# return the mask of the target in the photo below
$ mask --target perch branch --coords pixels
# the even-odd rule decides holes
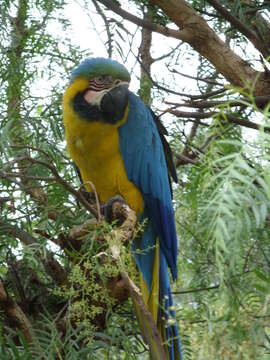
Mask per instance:
[[[150,350],[152,360],[165,360],[167,359],[157,327],[150,312],[144,302],[141,294],[138,288],[130,278],[125,270],[120,257],[121,250],[120,246],[122,242],[118,245],[115,242],[109,243],[110,249],[113,257],[120,265],[120,274],[123,281],[124,285],[128,290],[129,294],[138,307],[146,322],[150,327],[150,332],[152,336],[151,342],[148,336],[147,332],[145,332],[145,336]],[[135,212],[125,205],[119,203],[115,203],[113,210],[114,215],[119,218],[123,215],[127,216],[126,219],[119,229],[121,232],[121,239],[128,240],[132,238],[137,219]],[[152,342],[154,339],[154,347]]]

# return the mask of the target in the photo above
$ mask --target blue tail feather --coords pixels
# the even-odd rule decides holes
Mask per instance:
[[[162,328],[161,334],[164,333],[166,338],[162,340],[167,344],[166,348],[169,355],[169,360],[182,360],[180,340],[178,332],[178,327],[176,322],[175,311],[173,308],[173,301],[170,286],[169,270],[166,257],[163,253],[162,247],[160,247],[159,258],[159,298],[158,321],[157,326]],[[139,249],[136,249],[135,245],[133,244],[132,248],[134,252],[135,259],[138,269],[141,273],[146,284],[149,294],[151,293],[152,284],[154,280],[153,267],[156,243],[157,241],[156,232],[151,222],[149,222],[146,227],[140,243]]]
[[[166,338],[168,342],[169,358],[171,360],[180,359],[182,360],[181,344],[180,341],[176,319],[175,311],[173,305],[173,301],[171,292],[169,275],[167,262],[165,257],[161,251],[160,256],[160,302],[163,306],[164,311],[163,315],[168,322],[169,319],[169,324],[165,325],[166,327]]]

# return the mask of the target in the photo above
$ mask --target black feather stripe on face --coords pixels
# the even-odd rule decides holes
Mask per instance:
[[[90,122],[93,121],[97,121],[101,119],[102,117],[101,111],[97,105],[92,105],[85,101],[84,96],[84,92],[81,92],[77,93],[73,100],[73,108],[76,113],[79,114],[82,119]]]
[[[90,89],[89,88],[82,92],[78,92],[75,96],[73,100],[73,108],[75,112],[79,115],[81,119],[90,122],[95,121],[99,121],[111,124],[115,124],[119,121],[122,120],[128,103],[128,99],[129,95],[128,87],[124,85],[119,85],[103,93],[99,104],[86,101],[86,97]]]
[[[92,78],[89,85],[89,89],[95,91],[102,91],[108,89],[110,89],[113,85],[113,80],[111,76],[99,76],[99,77]]]

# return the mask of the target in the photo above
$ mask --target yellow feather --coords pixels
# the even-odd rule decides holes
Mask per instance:
[[[93,191],[91,183],[93,183],[102,203],[106,202],[112,197],[116,195],[121,195],[126,201],[138,214],[142,212],[143,208],[143,199],[140,191],[133,183],[128,180],[120,150],[118,127],[125,122],[128,114],[128,106],[125,112],[124,118],[116,124],[110,124],[97,121],[89,122],[83,119],[73,110],[72,101],[74,97],[78,92],[86,89],[89,85],[88,81],[82,78],[77,78],[67,89],[63,98],[64,120],[66,135],[67,148],[70,155],[80,170],[84,185],[88,191]]]

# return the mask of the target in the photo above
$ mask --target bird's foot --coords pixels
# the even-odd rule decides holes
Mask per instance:
[[[123,197],[119,195],[116,195],[108,200],[106,203],[101,206],[101,211],[105,218],[105,219],[108,223],[112,223],[113,221],[117,221],[117,224],[120,225],[126,220],[126,216],[121,215],[122,211],[117,211],[116,207],[117,205],[121,207],[126,204],[126,203]]]

